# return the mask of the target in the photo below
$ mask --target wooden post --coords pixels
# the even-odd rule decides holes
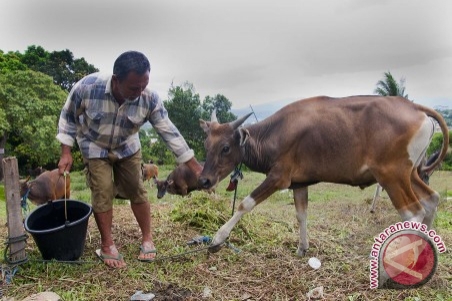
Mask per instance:
[[[23,221],[23,218],[21,210],[21,203],[19,181],[19,176],[17,160],[15,157],[8,157],[3,160],[3,169],[5,188],[8,230],[8,236],[7,243],[9,246],[9,254],[7,258],[4,258],[10,263],[20,263],[27,260],[27,256],[25,250],[26,242],[26,238]]]

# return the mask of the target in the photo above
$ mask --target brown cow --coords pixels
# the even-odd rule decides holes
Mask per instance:
[[[443,144],[439,158],[429,166],[425,166],[422,170],[426,172],[433,170],[445,158],[449,139],[447,126],[441,115],[432,109],[421,106],[401,97],[359,96],[336,98],[321,96],[295,102],[284,107],[271,116],[260,122],[244,127],[239,127],[251,113],[235,121],[225,124],[219,124],[214,113],[210,122],[200,119],[200,125],[208,135],[205,141],[206,161],[199,180],[200,186],[206,189],[215,186],[229,174],[238,164],[242,163],[254,171],[266,174],[266,179],[242,201],[232,218],[219,229],[212,242],[209,251],[214,252],[219,250],[240,218],[275,192],[287,188],[293,189],[295,206],[300,227],[300,239],[297,254],[303,256],[308,248],[307,229],[307,187],[318,182],[329,182],[357,186],[364,188],[377,182],[381,184],[387,192],[394,206],[404,221],[422,222],[431,228],[440,196],[421,180],[417,170],[431,141],[434,130],[434,119],[439,123],[443,136]]]
[[[20,181],[20,195],[22,199],[25,196],[33,203],[36,205],[41,205],[51,201],[66,198],[70,198],[70,177],[68,173],[65,178],[65,176],[59,174],[59,169],[55,169],[51,171],[46,171],[41,174],[35,179],[30,181],[30,176],[25,180]]]
[[[142,173],[142,177],[144,183],[152,178],[154,179],[158,178],[158,166],[154,164],[149,164],[144,163],[141,165]],[[152,186],[152,181],[150,181],[150,186]]]
[[[154,181],[157,187],[157,198],[161,198],[167,193],[171,194],[184,196],[195,190],[199,190],[198,182],[198,178],[194,172],[185,164],[180,164],[169,174],[166,180],[162,181],[155,179]],[[214,190],[210,190],[207,192],[211,192]]]

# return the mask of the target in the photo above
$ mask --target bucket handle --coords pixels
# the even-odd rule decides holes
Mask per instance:
[[[66,184],[67,178],[67,176],[68,172],[66,171],[65,170],[63,174],[64,178],[64,197],[65,203],[64,201],[65,205],[65,224],[67,225],[69,223],[67,215],[67,201],[66,188],[67,182]]]

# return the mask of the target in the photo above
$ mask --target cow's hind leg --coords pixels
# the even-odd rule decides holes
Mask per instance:
[[[420,177],[417,171],[418,170],[414,170],[411,176],[411,182],[413,190],[423,207],[425,211],[425,215],[422,223],[426,225],[430,229],[432,226],[436,213],[437,208],[439,201],[439,194],[431,189]]]
[[[422,222],[426,213],[423,207],[419,201],[412,188],[410,179],[409,175],[398,177],[393,174],[394,176],[390,178],[385,179],[381,184],[386,191],[396,209],[401,217],[403,221],[411,221]]]
[[[308,195],[308,187],[304,187],[296,189],[293,190],[295,209],[296,207],[296,217],[299,223],[299,243],[297,251],[297,256],[304,256],[309,248],[309,244],[307,234],[307,217]]]

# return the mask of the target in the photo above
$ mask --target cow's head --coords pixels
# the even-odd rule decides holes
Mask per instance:
[[[161,181],[154,177],[154,183],[156,184],[157,188],[157,198],[160,199],[165,195],[168,190],[169,186],[173,184],[173,180],[165,180]]]
[[[28,176],[27,178],[23,180],[19,180],[20,192],[20,197],[22,197],[27,194],[28,189],[29,190],[31,181],[30,183],[29,181],[31,177],[32,176]]]
[[[209,189],[216,186],[222,180],[242,161],[242,152],[241,148],[249,137],[248,131],[240,126],[252,113],[250,113],[232,122],[223,124],[219,124],[216,117],[215,111],[212,111],[211,121],[200,120],[200,125],[207,134],[207,137],[205,141],[206,159],[203,170],[199,179],[199,186],[204,189]]]

